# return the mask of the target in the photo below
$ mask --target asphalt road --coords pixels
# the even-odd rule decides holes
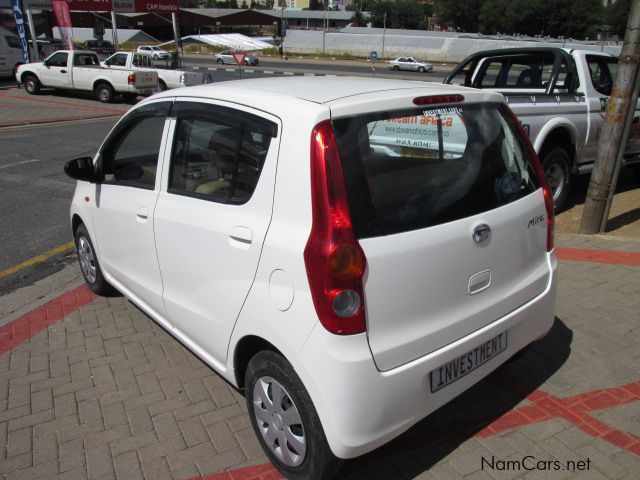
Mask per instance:
[[[0,130],[0,213],[2,224],[0,231],[0,271],[11,267],[72,240],[70,232],[68,212],[76,183],[64,175],[63,166],[69,159],[88,155],[92,156],[116,120],[109,120],[91,121],[7,129]],[[54,256],[48,263],[19,272],[15,275],[0,279],[0,295],[18,286],[30,283],[51,273],[62,259]]]

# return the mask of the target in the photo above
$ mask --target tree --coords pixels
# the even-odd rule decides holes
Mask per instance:
[[[229,3],[229,8],[237,9],[238,7],[239,9],[237,0],[230,0]]]
[[[366,26],[366,22],[363,15],[361,11],[355,11],[351,19],[351,22],[352,26],[361,27],[362,27]]]
[[[323,4],[318,0],[310,0],[309,5],[309,10],[323,10]]]
[[[624,38],[626,27],[631,6],[631,0],[617,0],[616,2],[606,8],[605,17],[606,24],[611,28],[611,34],[617,34],[620,38]]]
[[[483,2],[483,0],[435,0],[434,10],[438,17],[440,23],[466,32],[477,32],[479,25],[479,18]]]
[[[248,9],[249,7],[246,1],[247,0],[243,0],[240,8],[244,9]]]
[[[389,28],[412,29],[419,29],[423,24],[425,13],[421,4],[415,0],[383,0],[376,3],[365,3],[363,9],[371,12],[371,21],[374,27],[382,28],[384,24],[385,12],[386,14],[386,26]]]

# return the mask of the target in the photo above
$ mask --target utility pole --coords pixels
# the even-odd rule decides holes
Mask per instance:
[[[386,25],[387,11],[385,10],[383,22],[383,33],[382,44],[381,59],[384,59],[385,42],[386,30]]]
[[[622,158],[628,139],[625,135],[629,130],[626,124],[632,120],[633,114],[629,116],[629,110],[634,110],[637,103],[638,94],[636,86],[640,53],[640,0],[633,0],[626,30],[625,38],[618,64],[618,69],[612,92],[605,111],[604,119],[600,135],[600,141],[597,156],[589,185],[579,232],[585,234],[594,234],[604,230],[606,223],[606,213],[609,200],[613,195],[617,181],[617,161]]]

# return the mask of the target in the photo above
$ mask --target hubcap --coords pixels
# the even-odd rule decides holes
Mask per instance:
[[[84,236],[80,236],[78,240],[78,247],[77,249],[80,266],[86,280],[91,284],[95,283],[96,279],[96,269],[95,258],[90,243]]]
[[[273,454],[284,464],[291,467],[297,467],[304,461],[307,447],[304,429],[298,409],[283,386],[271,377],[261,377],[254,386],[253,393],[254,412],[259,430],[263,439]]]
[[[552,191],[554,202],[559,197],[562,192],[565,176],[564,170],[559,164],[553,163],[547,167],[545,173],[546,179]]]

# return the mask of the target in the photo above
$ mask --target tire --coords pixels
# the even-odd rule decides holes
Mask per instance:
[[[167,90],[167,86],[165,82],[161,80],[159,80],[158,83],[158,90],[161,91],[165,91]]]
[[[554,203],[554,208],[556,212],[562,211],[566,207],[571,184],[570,161],[570,155],[562,148],[558,147],[550,150],[542,155],[542,162],[546,178],[552,191]]]
[[[122,93],[122,97],[125,102],[130,103],[135,102],[138,96],[136,93],[126,92],[124,93]]]
[[[418,70],[418,72],[423,73],[425,72],[425,68],[423,67],[419,67]]]
[[[245,59],[244,61],[244,65],[247,66],[249,66],[249,61]]]
[[[327,441],[319,418],[308,393],[290,363],[280,355],[271,351],[262,351],[255,355],[249,362],[245,376],[245,396],[253,429],[263,449],[271,461],[286,478],[296,480],[310,479],[319,480],[333,478],[341,467],[342,461],[333,455]],[[281,393],[280,405],[273,404],[273,396],[277,388]],[[295,445],[291,442],[295,439],[303,441]],[[285,449],[280,448],[280,443],[285,443]]]
[[[217,64],[222,64],[224,63],[223,59],[219,58],[216,61]]]
[[[79,263],[85,282],[91,291],[99,295],[108,295],[114,293],[114,288],[105,280],[93,245],[85,226],[81,223],[76,230],[75,235],[75,242]]]
[[[105,103],[112,103],[114,96],[114,91],[110,84],[104,83],[100,83],[95,89],[95,96],[100,102]]]
[[[397,65],[394,65],[392,68],[392,70],[397,71],[401,70],[399,69],[401,68]]]
[[[37,77],[30,74],[23,77],[22,82],[25,86],[26,92],[31,95],[35,95],[39,93],[41,88],[41,85]]]

